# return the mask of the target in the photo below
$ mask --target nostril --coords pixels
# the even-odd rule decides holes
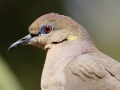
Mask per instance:
[[[20,39],[23,40],[27,40],[24,38]]]

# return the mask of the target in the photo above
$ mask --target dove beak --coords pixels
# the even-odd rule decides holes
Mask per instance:
[[[11,45],[10,46],[8,49],[8,51],[9,51],[21,45],[26,45],[30,42],[31,38],[32,38],[30,34],[26,36],[17,41]]]

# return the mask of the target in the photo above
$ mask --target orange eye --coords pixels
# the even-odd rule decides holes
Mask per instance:
[[[49,33],[52,31],[52,27],[50,26],[45,26],[44,29],[44,33],[48,34]]]

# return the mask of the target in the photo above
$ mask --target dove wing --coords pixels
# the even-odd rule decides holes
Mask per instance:
[[[65,70],[64,70],[66,78],[67,84],[68,82],[67,88],[73,88],[69,90],[75,89],[73,90],[120,90],[120,63],[116,61],[104,54],[100,52],[97,53],[87,53],[80,55],[74,57],[66,66]],[[71,85],[73,86],[70,86]]]

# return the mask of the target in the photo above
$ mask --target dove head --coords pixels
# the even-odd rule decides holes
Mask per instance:
[[[72,19],[71,18],[67,16],[61,15],[54,13],[49,13],[51,14],[46,14],[42,16],[37,19],[30,25],[29,30],[29,34],[16,42],[11,45],[8,50],[10,50],[20,45],[31,45],[36,46],[42,48],[46,50],[46,49],[50,49],[55,46],[59,44],[68,43],[66,42],[71,42],[82,39],[89,39],[89,36],[85,29]]]

